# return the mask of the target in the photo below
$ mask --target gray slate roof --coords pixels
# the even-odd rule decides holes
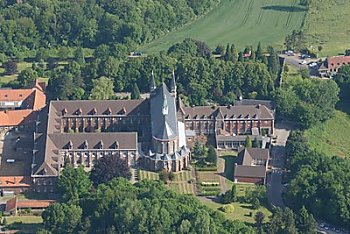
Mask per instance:
[[[266,174],[266,168],[262,166],[252,166],[236,165],[235,168],[234,173],[234,177],[242,177],[259,178],[265,178]]]
[[[238,150],[238,156],[237,160],[238,164],[248,166],[250,166],[253,160],[262,159],[260,160],[265,160],[267,161],[269,159],[270,155],[269,149],[255,148],[245,148],[243,147]]]
[[[176,138],[178,134],[177,123],[177,115],[175,98],[171,95],[167,88],[164,82],[156,91],[156,92],[151,98],[151,114],[152,112],[151,118],[152,136],[160,140],[168,140]],[[167,109],[165,114],[163,108]]]

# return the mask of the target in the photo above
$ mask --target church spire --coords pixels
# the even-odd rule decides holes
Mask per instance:
[[[173,69],[172,74],[172,78],[170,84],[170,91],[174,96],[175,98],[176,96],[177,89],[176,84],[175,73]]]
[[[151,75],[150,88],[150,92],[153,93],[156,89],[156,87],[154,75],[153,69]]]

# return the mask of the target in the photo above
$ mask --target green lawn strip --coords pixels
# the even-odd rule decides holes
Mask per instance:
[[[306,13],[305,9],[298,5],[293,8],[295,0],[279,0],[269,1],[254,0],[250,1],[244,0],[221,0],[219,5],[206,15],[191,23],[184,26],[183,27],[145,45],[140,47],[138,50],[148,53],[152,53],[163,50],[167,50],[172,45],[182,41],[186,38],[194,38],[206,42],[209,46],[213,48],[220,44],[234,43],[239,49],[243,49],[245,46],[252,45],[256,46],[260,40],[263,46],[272,45],[279,45],[281,49],[285,38],[291,31],[300,29]]]
[[[336,111],[334,117],[323,123],[318,124],[315,126],[305,131],[305,135],[309,142],[310,147],[319,152],[324,154],[328,156],[332,156],[336,155],[342,157],[346,157],[350,156],[350,119],[349,115],[345,113],[340,111]]]
[[[42,225],[43,220],[42,220],[41,216],[35,216],[31,215],[29,216],[12,216],[6,217],[7,222],[11,229],[15,230],[19,230],[19,233],[36,233],[37,231]]]

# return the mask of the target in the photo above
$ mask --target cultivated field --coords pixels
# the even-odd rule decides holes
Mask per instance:
[[[350,12],[350,0],[318,0],[313,2],[307,15],[305,23],[305,30],[307,37],[307,41],[309,42],[309,46],[316,48],[320,45],[322,45],[323,49],[321,52],[321,56],[333,55],[337,55],[339,53],[344,53],[345,49],[350,49],[350,29],[349,31],[350,20],[349,16]]]
[[[176,31],[172,32],[165,36],[139,49],[148,53],[167,49],[172,45],[186,38],[194,38],[208,43],[210,47],[215,47],[219,44],[233,43],[241,49],[248,45],[257,45],[259,41],[265,46],[269,44],[277,45],[283,45],[284,39],[286,35],[291,33],[295,29],[300,29],[306,14],[306,10],[298,5],[299,0],[222,0],[218,6],[206,15]]]

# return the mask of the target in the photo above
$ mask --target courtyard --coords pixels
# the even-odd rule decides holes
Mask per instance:
[[[32,136],[30,133],[22,131],[8,130],[2,130],[0,133],[0,176],[30,176],[31,172],[32,154],[33,143]]]

